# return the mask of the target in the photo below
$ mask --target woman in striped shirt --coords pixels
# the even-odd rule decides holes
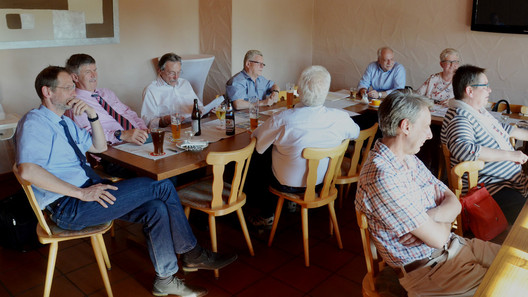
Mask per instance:
[[[453,78],[453,83],[455,99],[451,101],[442,125],[441,136],[442,143],[446,144],[451,154],[451,165],[470,160],[481,160],[486,162],[483,170],[479,171],[479,183],[484,183],[486,187],[503,211],[510,224],[514,222],[524,203],[528,194],[527,183],[527,176],[523,174],[521,166],[528,160],[528,156],[520,151],[516,151],[509,142],[509,138],[513,137],[520,140],[528,140],[528,130],[521,129],[510,125],[500,123],[485,109],[491,92],[487,78],[484,73],[485,69],[470,65],[466,65],[459,68]]]

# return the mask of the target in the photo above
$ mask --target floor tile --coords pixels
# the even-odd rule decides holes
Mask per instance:
[[[282,297],[292,297],[303,296],[303,292],[300,291],[272,277],[267,277],[262,279],[255,283],[255,284],[235,296],[240,297],[263,297],[267,296]]]
[[[316,297],[328,297],[326,296],[338,297],[361,296],[361,286],[342,277],[337,275],[334,275],[329,278],[320,284],[309,293],[309,296]]]
[[[275,271],[271,273],[272,276],[305,293],[317,286],[323,281],[330,276],[331,272],[314,265],[309,266],[311,267],[305,267],[304,262],[304,256],[299,256],[292,261],[279,268]]]

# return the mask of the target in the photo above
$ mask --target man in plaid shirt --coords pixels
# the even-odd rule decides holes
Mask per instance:
[[[435,178],[420,160],[415,156],[425,141],[433,137],[430,129],[431,117],[429,110],[431,103],[424,97],[406,92],[397,91],[390,94],[382,103],[378,111],[379,122],[383,137],[377,141],[361,171],[356,198],[356,208],[364,213],[368,217],[369,230],[375,244],[383,259],[399,273],[400,283],[407,291],[409,296],[473,296],[484,275],[500,248],[499,245],[477,239],[466,239],[451,233],[451,224],[460,212],[461,206],[455,195],[442,182]]]

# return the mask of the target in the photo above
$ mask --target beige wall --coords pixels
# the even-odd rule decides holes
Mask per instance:
[[[287,82],[295,82],[303,69],[312,64],[312,36],[313,6],[314,0],[232,0],[233,5],[232,20],[232,66],[231,73],[235,74],[243,69],[243,59],[246,52],[251,49],[258,49],[262,51],[266,65],[263,75],[267,78],[275,81],[282,90]]]
[[[142,89],[155,78],[155,72],[150,59],[171,51],[181,54],[194,54],[199,53],[198,1],[178,0],[153,0],[149,1],[135,0],[121,0],[119,4],[120,32],[120,43],[103,45],[7,50],[0,50],[0,101],[6,112],[15,112],[22,115],[32,108],[37,107],[40,103],[33,86],[34,80],[39,71],[50,64],[63,65],[66,59],[72,54],[82,52],[90,54],[96,59],[99,75],[99,87],[107,87],[113,90],[123,102],[139,112],[141,107]]]
[[[401,0],[386,1],[382,0],[315,0],[314,19],[313,63],[325,65],[333,76],[332,89],[347,88],[357,84],[368,63],[376,59],[376,49],[385,45],[391,46],[395,51],[395,58],[407,68],[407,85],[417,88],[426,80],[429,75],[440,71],[439,54],[445,47],[457,48],[461,53],[463,62],[477,65],[486,68],[492,91],[490,99],[505,98],[514,103],[528,104],[528,55],[528,36],[524,35],[476,32],[470,31],[472,0],[445,0],[441,1]]]

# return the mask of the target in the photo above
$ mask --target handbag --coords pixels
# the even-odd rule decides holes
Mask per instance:
[[[488,241],[494,238],[501,233],[507,228],[508,223],[500,207],[486,189],[483,183],[482,183],[469,190],[467,194],[461,198],[462,210],[462,220],[464,230],[470,229],[476,238]]]

